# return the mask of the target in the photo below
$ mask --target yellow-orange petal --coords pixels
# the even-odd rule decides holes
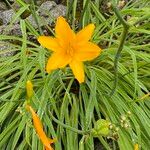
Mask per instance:
[[[83,63],[79,61],[74,60],[72,61],[71,61],[70,65],[69,63],[71,70],[72,68],[73,73],[75,77],[79,82],[80,83],[84,82],[85,75],[84,74],[84,67]]]
[[[26,83],[26,84],[27,97],[30,99],[33,95],[33,85],[31,81],[29,79]]]
[[[49,73],[53,70],[60,68],[62,68],[66,66],[71,61],[71,57],[70,56],[65,54],[66,53],[60,52],[61,53],[57,52],[59,53],[53,53],[52,55],[48,60],[46,67],[46,71]]]
[[[51,148],[45,147],[45,150],[53,150],[52,146]]]
[[[27,110],[31,112],[33,121],[34,127],[36,131],[44,146],[49,150],[53,150],[51,146],[50,145],[50,141],[48,137],[46,135],[43,129],[42,123],[41,122],[38,116],[30,105],[28,105],[26,106]]]
[[[52,37],[46,36],[39,36],[38,39],[37,39],[40,44],[44,47],[55,52],[61,51],[61,48],[57,39]]]
[[[76,36],[77,44],[78,42],[81,43],[88,42],[91,38],[92,35],[95,28],[95,25],[94,24],[90,24],[85,27],[80,31],[76,34]]]
[[[57,38],[61,41],[61,44],[63,41],[63,44],[66,44],[70,41],[74,40],[75,36],[75,33],[71,29],[69,25],[64,18],[60,16],[60,17],[57,18],[55,29],[56,37]]]
[[[33,109],[30,105],[26,105],[26,109],[32,114],[33,122],[34,124],[35,122],[35,126],[34,126],[37,132],[37,129],[41,129],[44,130],[41,128],[43,128],[42,124],[39,118]],[[38,125],[37,126],[37,124],[38,124]],[[39,131],[40,130],[38,130],[38,131]]]
[[[76,48],[75,55],[74,54],[75,59],[79,60],[80,61],[86,61],[91,60],[97,57],[100,53],[102,51],[101,48],[100,48],[95,44],[91,42],[88,42],[82,45],[78,45]]]

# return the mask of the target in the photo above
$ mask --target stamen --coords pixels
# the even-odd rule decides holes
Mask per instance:
[[[74,49],[72,45],[70,44],[72,43],[69,43],[67,48],[66,53],[72,57],[74,53]]]

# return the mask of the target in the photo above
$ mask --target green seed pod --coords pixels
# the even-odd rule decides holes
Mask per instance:
[[[108,120],[100,119],[95,123],[94,127],[91,132],[94,137],[103,136],[107,136],[108,135],[110,131],[109,127],[110,123]]]

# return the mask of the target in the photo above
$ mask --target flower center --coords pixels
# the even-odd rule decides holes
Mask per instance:
[[[70,42],[67,47],[66,53],[68,53],[66,54],[72,57],[74,53],[74,49],[72,44]]]

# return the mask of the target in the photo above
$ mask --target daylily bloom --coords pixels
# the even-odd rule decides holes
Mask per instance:
[[[50,139],[48,138],[43,130],[43,127],[41,122],[38,116],[30,105],[28,105],[27,104],[26,109],[31,112],[33,121],[34,127],[38,135],[42,142],[45,147],[46,150],[53,150],[53,149],[50,144],[54,143],[55,141],[55,139]]]
[[[26,84],[27,97],[30,99],[33,95],[33,85],[31,81],[29,79],[26,83]]]
[[[62,68],[69,64],[72,70],[75,77],[79,82],[80,83],[84,82],[84,78],[85,78],[84,74],[84,70],[83,61],[86,61],[91,60],[95,58],[100,54],[101,50],[97,45],[89,41],[91,37],[95,27],[94,24],[90,24],[77,33],[75,34],[63,17],[58,17],[56,22],[55,33],[55,39],[54,37],[46,36],[39,36],[38,39],[39,43],[44,47],[48,49],[53,51],[53,52],[52,56],[48,59],[48,62],[46,67],[46,71],[49,73],[53,70],[57,69],[58,68]]]

